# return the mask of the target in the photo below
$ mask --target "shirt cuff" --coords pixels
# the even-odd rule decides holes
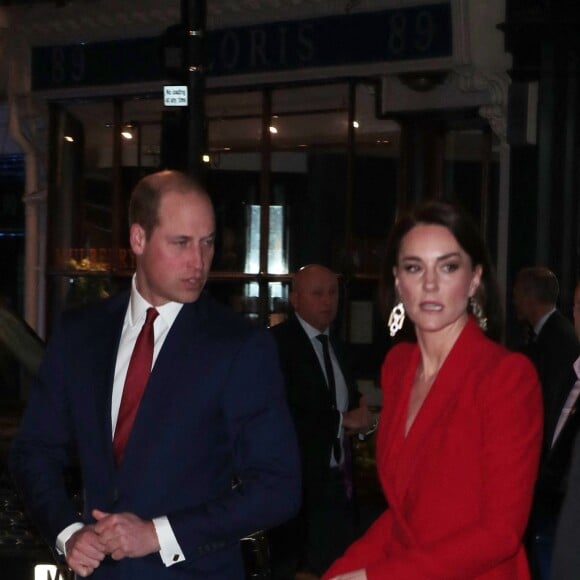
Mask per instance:
[[[185,557],[177,540],[167,517],[165,516],[152,519],[156,531],[160,547],[159,554],[165,566],[168,567],[181,562],[185,561]]]
[[[57,537],[55,546],[58,554],[63,555],[66,559],[66,543],[75,532],[83,528],[85,524],[77,522],[70,525],[60,532]]]

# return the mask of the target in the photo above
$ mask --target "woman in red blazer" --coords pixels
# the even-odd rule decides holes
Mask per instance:
[[[413,323],[416,342],[402,342],[391,349],[382,368],[383,407],[377,439],[377,466],[389,508],[322,578],[326,579],[355,580],[485,580],[524,580],[530,578],[522,540],[530,508],[540,449],[542,413],[540,387],[534,368],[523,355],[511,353],[487,336],[498,337],[501,320],[495,283],[485,247],[474,224],[454,206],[433,201],[401,219],[392,232],[388,251],[386,280],[400,300],[389,319],[392,334],[402,327],[405,316]]]

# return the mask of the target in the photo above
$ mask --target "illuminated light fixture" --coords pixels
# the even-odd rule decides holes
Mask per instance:
[[[210,155],[208,154],[203,154],[202,157],[202,161],[205,163],[210,163],[211,159]]]
[[[377,139],[376,142],[377,144],[382,145],[386,145],[390,144],[390,139],[386,138],[382,139]]]
[[[352,124],[355,129],[359,128],[359,122],[355,120]]]
[[[278,129],[274,126],[270,126],[269,129],[270,133],[275,134],[279,133],[278,132]]]
[[[129,127],[125,127],[121,132],[121,136],[125,139],[127,140],[131,140],[133,139],[133,135]]]
[[[74,138],[73,137],[69,135],[65,135],[64,138],[64,140],[70,143],[72,143],[74,142]]]

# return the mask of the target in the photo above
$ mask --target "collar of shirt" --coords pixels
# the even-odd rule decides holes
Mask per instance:
[[[319,335],[322,334],[329,336],[329,331],[328,327],[323,333],[308,323],[297,314],[296,313],[296,317],[301,325],[311,341]]]
[[[136,287],[135,278],[135,274],[132,280],[130,301],[128,310],[126,323],[132,327],[143,322],[146,316],[147,308],[153,307],[140,294]],[[156,308],[159,314],[158,319],[161,319],[167,328],[171,328],[172,325],[183,306],[183,303],[169,302]]]
[[[533,330],[536,336],[537,337],[540,333],[543,327],[548,319],[556,310],[556,308],[554,308],[551,310],[542,317],[534,326]]]

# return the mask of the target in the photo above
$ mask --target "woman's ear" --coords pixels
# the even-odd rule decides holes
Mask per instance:
[[[472,280],[470,284],[469,297],[473,297],[481,283],[481,279],[483,271],[482,265],[478,264],[474,269]]]
[[[399,284],[398,277],[398,273],[397,266],[393,266],[392,271],[394,282],[394,286],[397,291],[398,291]]]

